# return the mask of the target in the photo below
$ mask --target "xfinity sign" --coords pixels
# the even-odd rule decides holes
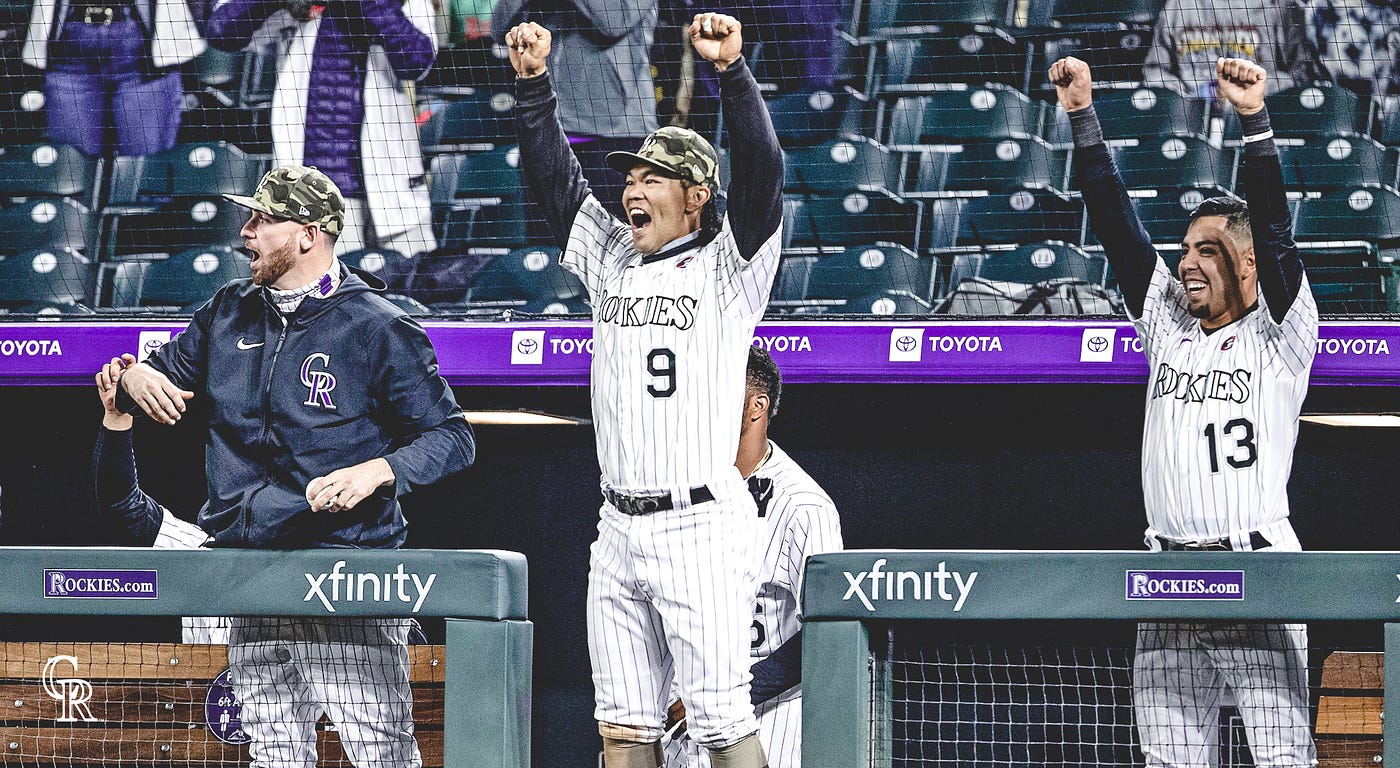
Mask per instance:
[[[310,586],[304,598],[305,603],[317,598],[328,612],[334,613],[336,604],[363,602],[398,603],[412,605],[411,613],[418,613],[438,574],[430,573],[424,580],[416,573],[406,573],[404,564],[398,564],[395,571],[387,573],[358,573],[346,571],[348,561],[338,560],[330,571],[317,574],[306,573],[305,577]]]

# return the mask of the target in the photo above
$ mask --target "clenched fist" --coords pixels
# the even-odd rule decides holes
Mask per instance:
[[[1080,110],[1092,105],[1092,78],[1090,69],[1086,62],[1074,57],[1067,57],[1057,60],[1048,70],[1048,79],[1055,86],[1059,103],[1067,112]]]
[[[695,15],[688,31],[690,39],[698,55],[714,63],[717,70],[722,72],[742,55],[742,25],[735,17],[717,13],[703,13]]]
[[[1260,66],[1246,59],[1232,58],[1218,58],[1217,63],[1217,85],[1218,93],[1232,104],[1238,113],[1246,115],[1258,112],[1263,108],[1267,76],[1266,71]]]
[[[509,51],[510,63],[520,78],[529,78],[543,74],[547,68],[547,59],[551,49],[552,34],[549,30],[535,22],[527,22],[515,26],[505,35],[505,42]]]

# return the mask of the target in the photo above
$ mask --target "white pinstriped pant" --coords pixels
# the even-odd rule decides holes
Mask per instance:
[[[789,694],[783,696],[763,703],[756,710],[759,727],[760,740],[765,749],[769,768],[801,768],[801,696],[786,698]],[[665,768],[710,768],[711,764],[708,752],[685,735],[668,743],[665,748]]]
[[[691,736],[706,747],[726,747],[758,730],[749,692],[749,634],[757,585],[761,525],[752,497],[735,472],[734,481],[709,484],[717,502],[639,516],[624,515],[605,502],[600,512],[599,536],[592,547],[587,599],[589,648],[596,699],[596,720],[635,728],[646,741],[659,740],[673,678],[686,705]]]
[[[1214,766],[1213,744],[1224,687],[1228,685],[1238,705],[1255,765],[1261,768],[1309,768],[1317,765],[1315,745],[1311,736],[1307,676],[1307,638],[1304,624],[1282,624],[1209,622],[1205,623],[1140,623],[1133,667],[1133,698],[1142,747],[1148,766]]]

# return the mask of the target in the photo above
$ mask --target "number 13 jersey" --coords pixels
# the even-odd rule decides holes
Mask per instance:
[[[1148,289],[1142,317],[1133,319],[1150,365],[1142,450],[1142,479],[1149,532],[1180,540],[1214,539],[1260,529],[1289,517],[1286,491],[1301,409],[1318,338],[1318,313],[1306,276],[1282,323],[1275,323],[1260,292],[1259,305],[1231,324],[1207,333],[1189,313],[1185,290],[1159,257]]]
[[[742,258],[726,217],[718,234],[696,233],[697,237],[646,257],[634,249],[630,225],[615,218],[590,194],[577,211],[560,264],[580,278],[590,295],[594,323],[591,374],[591,399],[603,486],[625,493],[681,492],[737,472],[734,468],[745,389],[748,349],[767,304],[780,253],[781,226],[748,261]]]

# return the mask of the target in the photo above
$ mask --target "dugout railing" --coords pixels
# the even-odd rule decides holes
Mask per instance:
[[[421,707],[440,720],[441,765],[452,767],[530,768],[533,626],[527,619],[527,570],[524,555],[502,551],[322,549],[282,551],[221,549],[190,551],[120,548],[1,548],[0,553],[0,611],[10,623],[31,616],[202,616],[444,618],[445,645],[414,647],[411,659],[415,696],[421,681],[434,690]],[[0,713],[7,738],[0,745],[0,764],[62,765],[43,752],[102,732],[122,743],[106,746],[99,764],[180,765],[183,751],[168,735],[182,729],[203,730],[203,722],[182,722],[182,713],[203,711],[199,701],[187,702],[176,689],[198,685],[223,662],[222,646],[181,646],[173,643],[8,643],[15,655],[3,661],[5,698]],[[102,722],[103,712],[122,711],[119,703],[96,700],[91,691],[104,686],[131,698],[130,712],[140,708],[162,710],[159,722]],[[69,706],[79,698],[89,699],[79,718]],[[69,663],[75,647],[92,654]],[[57,672],[36,668],[46,657]]]
[[[1384,665],[1382,651],[1400,650],[1400,553],[1028,551],[850,551],[813,556],[807,565],[803,591],[803,760],[808,768],[875,766],[1005,765],[1139,765],[1129,687],[1134,627],[1139,620],[1309,622],[1312,715],[1321,766],[1400,764],[1400,726],[1383,718],[1392,698],[1400,698],[1400,664]],[[1193,580],[1212,592],[1169,598],[1143,587],[1142,578]],[[1231,722],[1221,718],[1219,765],[1249,765],[1231,741]],[[1233,736],[1242,742],[1243,731],[1236,721]]]

